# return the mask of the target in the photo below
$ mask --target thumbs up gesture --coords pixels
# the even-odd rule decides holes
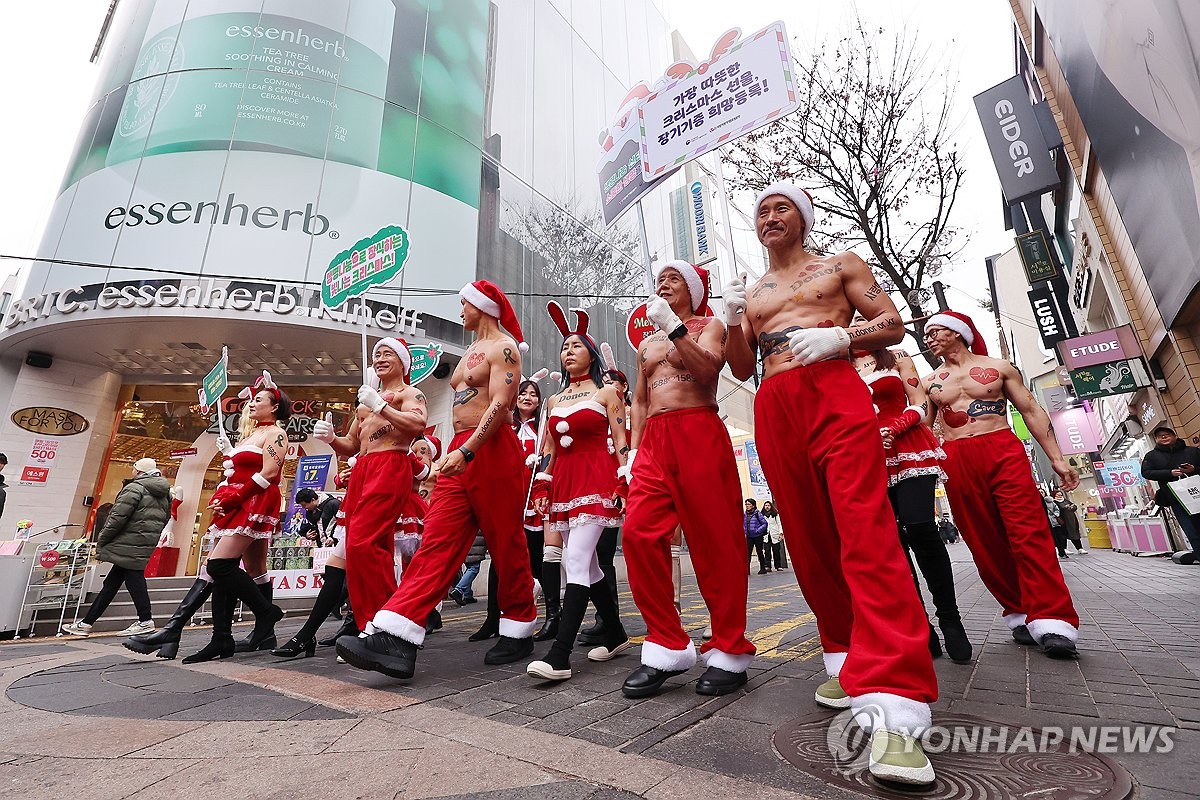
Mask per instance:
[[[336,436],[332,421],[332,412],[326,412],[324,419],[319,420],[315,423],[312,434],[318,440],[327,443],[332,442]]]

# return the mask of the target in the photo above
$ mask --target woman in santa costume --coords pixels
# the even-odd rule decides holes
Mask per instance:
[[[621,524],[625,484],[616,476],[628,450],[625,431],[626,407],[616,388],[603,384],[603,361],[595,342],[587,334],[589,318],[583,310],[573,310],[577,321],[574,331],[569,327],[563,309],[552,301],[547,309],[564,338],[560,354],[565,379],[559,392],[549,398],[546,445],[551,458],[545,470],[537,474],[534,489],[538,511],[547,516],[547,530],[561,535],[567,584],[555,640],[544,659],[528,664],[527,671],[530,676],[557,681],[571,678],[570,655],[590,598],[605,623],[605,642],[587,652],[591,661],[607,661],[631,647],[597,558],[596,547],[605,528]],[[610,452],[608,441],[611,436],[617,453]]]
[[[898,522],[901,541],[910,557],[910,569],[920,594],[913,557],[930,590],[950,658],[957,663],[970,662],[972,648],[962,623],[955,595],[952,564],[938,530],[935,518],[934,497],[937,481],[947,479],[942,467],[945,455],[932,432],[924,422],[928,409],[928,400],[911,358],[900,352],[881,349],[869,352],[852,352],[855,367],[870,390],[883,441],[888,479],[888,495]],[[933,657],[943,654],[937,632],[929,623],[929,649]]]
[[[272,587],[266,566],[270,539],[280,526],[281,497],[278,486],[287,447],[286,435],[279,424],[290,419],[291,403],[265,370],[252,387],[247,387],[239,395],[245,402],[241,413],[238,448],[233,448],[223,431],[217,438],[217,449],[226,456],[223,463],[225,477],[208,503],[214,514],[207,535],[217,540],[205,564],[169,621],[156,632],[131,637],[123,643],[126,648],[142,654],[156,653],[159,658],[175,658],[183,628],[211,595],[212,641],[199,652],[184,659],[184,663],[196,663],[275,646],[274,626],[284,613],[271,603]],[[232,637],[233,612],[238,598],[255,613],[255,626],[248,638],[236,643]],[[251,578],[238,564],[245,563],[259,577]]]

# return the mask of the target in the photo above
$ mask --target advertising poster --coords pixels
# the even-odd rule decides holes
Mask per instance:
[[[754,440],[749,440],[744,443],[751,484],[756,499],[760,501],[771,499],[770,493]]]
[[[332,455],[302,456],[299,461],[287,509],[283,518],[281,534],[273,540],[268,553],[268,565],[276,596],[283,597],[295,597],[314,596],[320,588],[324,563],[317,567],[314,554],[324,548],[314,548],[310,541],[299,536],[299,529],[304,519],[304,509],[296,502],[296,495],[301,489],[309,488],[319,492],[325,487],[333,459]]]
[[[1123,497],[1127,489],[1143,485],[1145,481],[1141,476],[1141,469],[1140,462],[1136,460],[1107,460],[1102,462],[1094,462],[1096,480],[1099,493],[1101,497]]]

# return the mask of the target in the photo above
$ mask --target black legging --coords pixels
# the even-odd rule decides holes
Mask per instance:
[[[122,584],[124,584],[135,606],[140,621],[152,621],[151,603],[148,593],[144,570],[136,570],[123,568],[114,564],[103,582],[101,589],[82,620],[85,624],[94,625],[115,597]]]
[[[749,566],[753,553],[757,553],[760,566],[760,572],[770,571],[772,565],[771,556],[772,552],[768,544],[765,535],[757,538],[747,538],[747,558]]]
[[[937,478],[932,475],[922,475],[903,480],[888,489],[888,494],[900,526],[900,536],[919,595],[920,585],[917,575],[917,566],[925,579],[934,603],[939,621],[943,623],[961,621],[955,596],[952,565],[935,521],[934,497]]]

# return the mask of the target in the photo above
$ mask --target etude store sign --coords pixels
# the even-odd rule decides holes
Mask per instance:
[[[53,317],[66,317],[116,310],[145,309],[197,309],[215,311],[251,312],[282,317],[302,317],[351,324],[359,323],[360,315],[365,315],[368,326],[409,335],[420,335],[422,316],[415,310],[379,302],[344,304],[336,308],[326,308],[320,302],[320,290],[274,283],[201,279],[181,281],[152,281],[123,284],[94,284],[53,291],[14,302],[3,317],[3,330],[10,331],[28,323]]]

